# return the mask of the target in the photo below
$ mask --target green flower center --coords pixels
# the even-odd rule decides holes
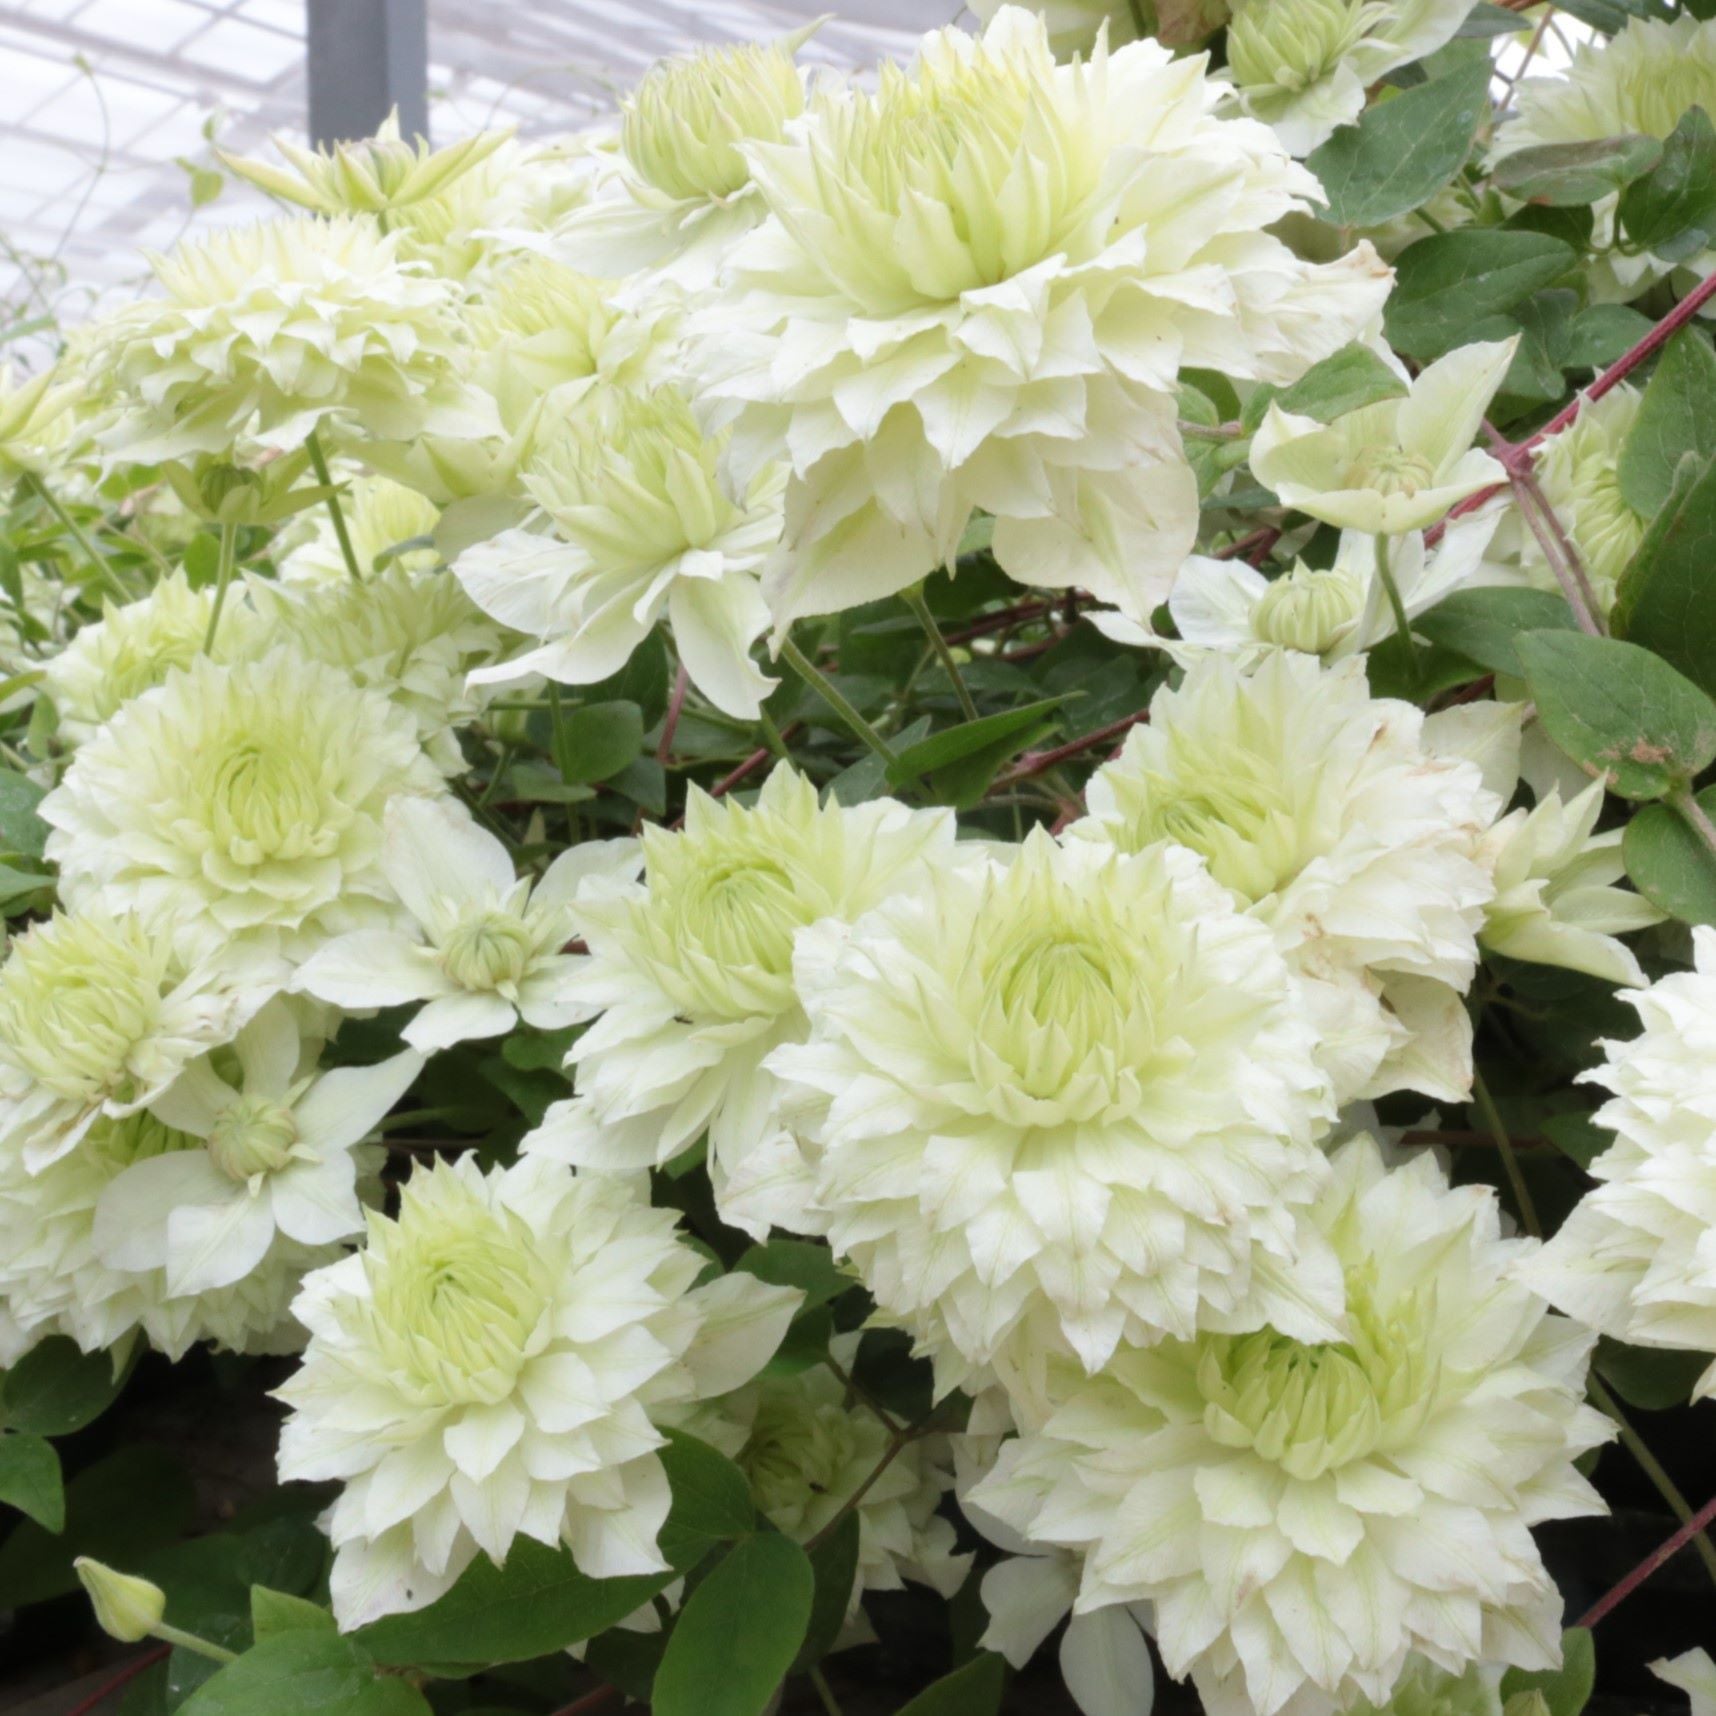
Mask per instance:
[[[765,857],[720,861],[690,877],[677,903],[676,915],[681,933],[711,959],[726,967],[748,967],[775,977],[790,975],[795,932],[813,920],[811,905],[800,897],[789,870]]]
[[[1310,654],[1321,654],[1332,647],[1357,617],[1363,605],[1364,592],[1356,577],[1344,569],[1314,570],[1299,564],[1286,576],[1275,581],[1265,591],[1253,613],[1253,629],[1260,641]]]
[[[1294,94],[1310,87],[1326,76],[1354,46],[1387,8],[1368,0],[1250,0],[1229,22],[1227,41],[1228,63],[1238,86],[1248,89],[1272,86]]]
[[[218,849],[234,862],[246,868],[276,860],[323,854],[332,840],[323,827],[325,808],[320,779],[308,759],[277,745],[244,738],[205,762],[202,789],[207,809],[207,827]]]
[[[535,946],[527,927],[517,916],[500,910],[484,910],[459,922],[444,942],[440,954],[441,964],[448,977],[462,988],[481,991],[514,987],[525,973]]]
[[[1425,457],[1394,446],[1372,445],[1360,451],[1348,474],[1348,486],[1391,496],[1411,497],[1435,483],[1435,469]]]
[[[1347,1284],[1350,1341],[1319,1346],[1298,1342],[1269,1329],[1241,1336],[1207,1336],[1197,1347],[1196,1385],[1204,1401],[1204,1429],[1221,1446],[1251,1451],[1299,1480],[1310,1480],[1371,1455],[1406,1428],[1415,1428],[1429,1412],[1437,1378],[1427,1352],[1428,1297],[1419,1289],[1386,1306],[1377,1302],[1373,1265],[1349,1270]]]
[[[147,1110],[120,1118],[101,1117],[90,1129],[82,1148],[107,1166],[114,1175],[137,1162],[164,1155],[203,1147],[202,1139],[166,1126]]]
[[[1137,998],[1122,994],[1129,973],[1119,949],[1105,945],[1085,929],[1057,926],[1029,934],[1011,949],[993,975],[1003,1005],[1009,1014],[1040,1026],[1057,1025],[1080,1042],[1093,1043],[1111,1039],[1118,1018]]]
[[[207,1141],[208,1152],[216,1167],[231,1179],[242,1182],[256,1175],[276,1172],[287,1164],[300,1135],[292,1109],[270,1099],[242,1096],[222,1110],[212,1128]]]
[[[850,1494],[865,1469],[874,1464],[884,1439],[877,1424],[875,1435],[866,1437],[864,1425],[874,1422],[833,1405],[815,1405],[793,1398],[774,1400],[764,1397],[738,1462],[748,1477],[756,1504],[780,1530],[793,1534],[829,1514]]]

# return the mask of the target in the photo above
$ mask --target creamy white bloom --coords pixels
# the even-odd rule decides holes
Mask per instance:
[[[43,664],[46,689],[58,715],[58,736],[69,745],[81,744],[133,698],[163,682],[173,669],[185,666],[204,651],[214,599],[212,588],[193,589],[183,571],[174,571],[139,600],[119,606],[104,598],[101,620],[80,627],[63,650]],[[234,659],[255,647],[260,635],[252,610],[239,602],[226,604],[212,654],[220,662]]]
[[[1666,1682],[1687,1693],[1690,1701],[1691,1716],[1716,1716],[1716,1663],[1707,1650],[1698,1649],[1686,1652],[1674,1658],[1656,1661],[1649,1665],[1653,1673]]]
[[[1605,785],[1594,781],[1566,805],[1554,788],[1530,810],[1518,809],[1502,819],[1487,834],[1482,847],[1497,890],[1486,910],[1480,941],[1487,948],[1512,958],[1575,969],[1612,982],[1643,986],[1647,980],[1633,952],[1615,937],[1662,922],[1665,915],[1639,894],[1613,885],[1626,874],[1621,852],[1622,829],[1594,832],[1604,801]]]
[[[257,973],[258,983],[238,983],[224,966],[185,961],[167,928],[151,928],[132,914],[115,913],[99,898],[76,913],[57,915],[16,937],[0,970],[0,1161],[19,1157],[31,1173],[70,1151],[102,1115],[120,1118],[145,1107],[209,1046],[227,1040],[267,995],[269,973]]]
[[[1613,1093],[1595,1118],[1616,1140],[1589,1168],[1600,1184],[1583,1198],[1525,1275],[1530,1284],[1559,1307],[1596,1330],[1636,1344],[1716,1354],[1716,1086],[1716,930],[1701,925],[1693,930],[1696,969],[1666,976],[1649,987],[1621,993],[1640,1015],[1644,1030],[1632,1040],[1604,1042],[1605,1063],[1582,1075]],[[1715,1361],[1694,1386],[1694,1400],[1716,1395]]]
[[[641,276],[636,287],[653,297],[665,286],[692,293],[713,286],[731,246],[762,221],[768,210],[754,187],[744,144],[780,141],[805,106],[804,82],[792,56],[815,25],[771,44],[735,43],[657,62],[623,102],[618,156],[590,203],[567,218],[557,234],[559,250],[580,267],[615,277]]]
[[[1505,1670],[1497,1663],[1473,1662],[1457,1672],[1432,1663],[1422,1656],[1409,1657],[1407,1666],[1385,1701],[1375,1703],[1363,1698],[1350,1705],[1342,1716],[1503,1716],[1504,1705],[1499,1687]]]
[[[778,1081],[763,1062],[774,1047],[802,1036],[807,1024],[792,974],[795,939],[804,927],[826,918],[851,919],[886,897],[930,855],[953,847],[953,816],[944,810],[911,810],[887,798],[849,807],[820,802],[809,779],[784,764],[771,774],[753,807],[690,790],[683,832],[645,826],[642,880],[594,879],[579,890],[575,911],[590,954],[561,993],[580,1018],[597,1018],[571,1049],[577,1096],[553,1107],[526,1147],[590,1169],[635,1170],[668,1163],[708,1130],[711,1179],[725,1219],[761,1236],[774,1213],[766,1196],[755,1206],[731,1182],[779,1150]]]
[[[538,675],[571,685],[600,681],[618,671],[661,617],[669,619],[680,659],[697,688],[728,715],[753,719],[774,684],[752,659],[752,647],[769,623],[756,573],[780,539],[783,471],[767,467],[743,491],[730,488],[716,470],[722,441],[703,436],[682,393],[666,387],[646,394],[603,388],[574,408],[552,436],[545,436],[523,480],[553,532],[514,528],[459,555],[453,568],[473,600],[500,621],[541,640],[538,646],[472,675],[475,684],[507,684]]]
[[[62,459],[70,428],[69,415],[79,392],[59,369],[49,368],[32,377],[19,378],[8,363],[0,366],[0,480],[10,483],[25,475],[44,476]]]
[[[1205,1326],[1247,1329],[1272,1318],[1318,1339],[1338,1327],[1340,1277],[1302,1218],[1326,1171],[1317,1140],[1334,1117],[1329,1088],[1315,1061],[1316,1034],[1266,927],[1240,913],[1191,852],[1163,842],[1133,856],[1084,841],[1061,846],[1039,830],[1015,854],[931,866],[852,925],[830,921],[800,935],[793,970],[810,1037],[775,1051],[767,1066],[793,1087],[785,1110],[802,1143],[801,1210],[784,1224],[824,1229],[887,1313],[935,1360],[940,1387],[962,1386],[994,1364],[1016,1395],[1031,1393],[1049,1356],[1069,1350],[1095,1371],[1122,1341],[1145,1343]]]
[[[970,1570],[972,1555],[957,1553],[954,1527],[937,1509],[954,1482],[949,1439],[941,1435],[917,1436],[890,1458],[891,1429],[874,1410],[852,1399],[830,1368],[817,1364],[789,1375],[767,1375],[732,1394],[684,1415],[684,1427],[729,1455],[746,1474],[755,1506],[783,1533],[801,1543],[811,1540],[853,1504],[859,1523],[858,1559],[847,1614],[855,1619],[866,1592],[901,1590],[906,1580],[930,1586],[941,1596],[952,1598]],[[860,1339],[854,1333],[833,1338],[829,1352],[849,1371]]]
[[[1153,40],[1057,67],[1042,19],[1008,5],[977,39],[954,28],[927,35],[909,72],[885,64],[878,89],[822,88],[784,141],[743,149],[772,218],[733,251],[730,293],[707,311],[701,364],[709,395],[739,412],[732,452],[741,472],[789,456],[786,541],[766,584],[776,625],[891,595],[952,559],[974,508],[995,515],[994,553],[1012,578],[1053,588],[1075,583],[1141,620],[1156,606],[1196,537],[1198,490],[1178,437],[1174,388],[1182,364],[1283,384],[1352,337],[1380,308],[1389,274],[1367,246],[1325,267],[1303,263],[1265,229],[1319,192],[1260,124],[1216,117],[1220,93],[1198,58],[1179,60]]]
[[[1242,667],[1251,667],[1273,649],[1291,649],[1333,661],[1370,648],[1396,634],[1393,608],[1377,569],[1376,540],[1369,532],[1346,531],[1331,566],[1314,570],[1301,560],[1272,581],[1238,557],[1191,556],[1177,575],[1166,602],[1179,638],[1169,639],[1113,610],[1095,610],[1087,616],[1102,633],[1120,644],[1161,648],[1183,667],[1212,651],[1227,655]],[[1486,566],[1486,552],[1501,519],[1489,512],[1452,521],[1435,550],[1427,553],[1422,533],[1414,531],[1389,544],[1389,568],[1409,620],[1430,609],[1452,591],[1494,576]]]
[[[310,1248],[349,1239],[363,1228],[358,1148],[415,1079],[423,1060],[409,1050],[373,1066],[316,1071],[313,1048],[307,1064],[297,1020],[287,1002],[275,999],[235,1034],[230,1053],[208,1054],[191,1065],[149,1105],[154,1116],[176,1132],[202,1142],[203,1149],[163,1151],[122,1170],[104,1190],[96,1208],[93,1239],[98,1256],[110,1267],[136,1273],[162,1270],[171,1295],[190,1295],[232,1286],[261,1264],[281,1237]]]
[[[1573,1461],[1613,1434],[1613,1425],[1582,1402],[1592,1335],[1548,1311],[1511,1271],[1535,1242],[1502,1237],[1497,1202],[1487,1187],[1452,1188],[1429,1153],[1390,1171],[1368,1137],[1342,1146],[1316,1214],[1345,1271],[1347,1309],[1342,1339],[1309,1346],[1269,1328],[1242,1336],[1208,1333],[1148,1350],[1122,1349],[1096,1378],[1068,1376],[1046,1423],[1003,1447],[995,1471],[972,1490],[972,1499],[1033,1539],[1083,1554],[1079,1612],[1143,1600],[1154,1602],[1157,1641],[1169,1673],[1192,1678],[1211,1716],[1329,1716],[1361,1699],[1385,1705],[1414,1654],[1456,1675],[1473,1663],[1550,1667],[1559,1660],[1561,1601],[1529,1534],[1535,1522],[1605,1511]]]
[[[1513,115],[1498,128],[1491,156],[1497,159],[1533,146],[1594,141],[1636,133],[1665,140],[1692,106],[1716,115],[1716,23],[1684,13],[1670,21],[1630,17],[1616,34],[1580,39],[1569,64],[1552,74],[1524,78],[1512,94]],[[1676,266],[1648,253],[1628,255],[1617,248],[1616,192],[1595,202],[1592,245],[1600,254],[1584,274],[1600,297],[1629,301]],[[1706,275],[1716,259],[1707,251],[1680,264]]]
[[[397,562],[357,583],[349,577],[297,589],[257,578],[246,581],[249,599],[257,618],[251,655],[264,654],[282,640],[299,656],[342,670],[354,685],[380,694],[411,718],[423,748],[444,775],[462,775],[467,767],[456,733],[476,719],[492,694],[470,684],[470,676],[516,644],[516,637],[481,611],[447,571],[419,572]]]
[[[407,1044],[426,1055],[464,1040],[502,1035],[519,1020],[542,1029],[557,1029],[585,1016],[567,990],[580,961],[563,951],[579,932],[572,895],[590,874],[636,872],[634,842],[588,842],[561,854],[536,884],[517,878],[504,845],[452,800],[400,797],[386,807],[381,871],[411,919],[411,931],[384,928],[354,931],[323,944],[294,975],[294,987],[347,1010],[360,1010],[427,1002],[400,1034]]]
[[[91,394],[111,394],[122,409],[104,438],[113,451],[139,463],[197,452],[225,453],[243,438],[293,451],[327,415],[381,438],[405,438],[436,426],[466,429],[473,407],[457,383],[458,348],[452,286],[400,261],[397,238],[363,220],[304,216],[218,230],[152,260],[161,295],[136,301],[98,327],[89,356]]]
[[[399,793],[433,794],[441,778],[423,752],[412,716],[335,670],[280,647],[259,661],[225,665],[201,658],[128,704],[77,752],[60,785],[43,800],[39,813],[52,826],[47,853],[60,867],[62,896],[74,907],[98,898],[111,910],[167,920],[179,937],[297,959],[331,932],[391,917],[394,907],[379,865],[382,807]]]
[[[14,1319],[33,1337],[63,1332],[89,1353],[114,1348],[140,1331],[153,1347],[175,1361],[200,1340],[238,1352],[284,1353],[301,1346],[304,1332],[290,1317],[289,1306],[305,1274],[338,1258],[338,1245],[303,1245],[281,1235],[240,1279],[220,1288],[175,1292],[164,1266],[124,1269],[105,1257],[96,1237],[98,1209],[110,1185],[137,1165],[175,1153],[202,1155],[203,1140],[165,1125],[146,1109],[118,1118],[101,1115],[71,1151],[32,1174],[17,1157],[0,1158],[0,1295]]]
[[[1227,0],[1047,0],[1033,9],[1043,15],[1056,56],[1065,59],[1076,53],[1088,56],[1102,32],[1109,47],[1120,47],[1146,33],[1177,47],[1198,41],[1220,27],[1228,15]],[[1003,0],[970,0],[969,9],[986,24],[1002,9]]]
[[[430,571],[439,561],[433,547],[402,548],[406,544],[433,535],[440,510],[422,494],[384,476],[360,473],[351,480],[342,495],[342,511],[360,577],[368,578],[376,572],[382,555],[394,555],[390,563],[415,571]],[[280,579],[287,584],[345,583],[352,577],[326,507],[318,506],[304,515],[304,525],[284,538],[297,538],[278,560]]]
[[[1287,505],[1340,528],[1393,535],[1426,528],[1440,520],[1454,504],[1489,486],[1506,481],[1506,472],[1494,457],[1471,447],[1491,400],[1506,372],[1518,340],[1461,346],[1427,366],[1411,383],[1406,397],[1385,400],[1342,415],[1329,424],[1271,406],[1252,443],[1251,470]]]
[[[1449,42],[1472,9],[1475,0],[1390,0],[1235,0],[1226,35],[1228,70],[1244,110],[1272,126],[1286,148],[1297,157],[1311,153],[1337,128],[1357,121],[1365,106],[1368,89],[1388,72],[1423,57]]]
[[[1534,469],[1540,485],[1587,572],[1600,614],[1607,615],[1613,605],[1619,578],[1642,544],[1648,521],[1631,506],[1621,487],[1618,470],[1620,456],[1637,420],[1642,394],[1624,383],[1595,401],[1585,401],[1570,426],[1543,442],[1537,452]],[[1516,515],[1508,520],[1508,535],[1517,547],[1519,565],[1532,585],[1558,594],[1561,588],[1534,532]]]
[[[1213,876],[1245,911],[1268,927],[1303,986],[1304,1001],[1318,1020],[1323,1058],[1342,1102],[1404,1088],[1456,1102],[1468,1094],[1471,1072],[1471,1026],[1462,1001],[1477,966],[1476,936],[1494,887],[1477,844],[1503,807],[1472,762],[1435,755],[1424,737],[1424,715],[1408,703],[1370,698],[1362,657],[1323,668],[1313,656],[1277,650],[1247,677],[1220,655],[1193,666],[1180,688],[1157,693],[1148,723],[1133,728],[1119,757],[1096,771],[1086,791],[1089,812],[1068,834],[1136,851],[1166,837],[1203,855]]]
[[[330,1594],[342,1627],[432,1603],[481,1554],[501,1563],[519,1535],[569,1547],[580,1569],[596,1579],[666,1570],[655,1539],[669,1507],[667,1476],[655,1452],[666,1440],[650,1414],[734,1390],[757,1372],[777,1346],[800,1296],[737,1272],[695,1288],[705,1259],[676,1233],[673,1212],[644,1207],[618,1178],[577,1176],[541,1157],[484,1174],[470,1157],[418,1170],[404,1187],[396,1220],[371,1214],[367,1249],[309,1277],[293,1311],[312,1333],[301,1370],[278,1392],[293,1410],[282,1432],[279,1465],[282,1480],[341,1481],[345,1487],[324,1521],[336,1548]]]

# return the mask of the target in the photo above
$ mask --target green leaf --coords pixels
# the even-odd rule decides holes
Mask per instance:
[[[0,1502],[17,1509],[50,1533],[59,1534],[65,1525],[65,1502],[59,1457],[51,1443],[39,1435],[11,1430],[0,1435]]]
[[[180,1716],[278,1716],[289,1710],[293,1716],[430,1716],[431,1708],[421,1693],[397,1676],[378,1676],[366,1654],[351,1641],[336,1634],[300,1629],[267,1637],[204,1682],[180,1708]]]
[[[128,1444],[82,1471],[65,1485],[65,1527],[53,1535],[32,1519],[22,1519],[0,1545],[0,1609],[16,1608],[74,1591],[77,1583],[71,1564],[75,1555],[88,1555],[118,1567],[132,1570],[151,1552],[179,1537],[190,1524],[195,1502],[190,1480],[179,1460],[158,1444]]]
[[[1306,160],[1323,184],[1328,204],[1326,219],[1340,226],[1375,226],[1422,205],[1454,176],[1467,158],[1479,124],[1489,111],[1490,62],[1487,57],[1368,107],[1356,125],[1342,126]]]
[[[1047,734],[1057,722],[1052,712],[1067,698],[1054,696],[942,730],[898,752],[896,760],[886,771],[888,782],[898,789],[926,776],[938,799],[963,809],[979,799],[1003,761]]]
[[[897,1716],[996,1716],[1005,1686],[1005,1660],[995,1653],[982,1652],[962,1667],[935,1682],[901,1708]]]
[[[1662,144],[1654,138],[1633,133],[1594,141],[1540,145],[1515,152],[1498,161],[1490,177],[1495,187],[1525,201],[1552,206],[1584,206],[1621,189],[1652,170],[1662,158]]]
[[[1456,591],[1412,622],[1414,632],[1493,672],[1517,676],[1523,672],[1514,646],[1521,633],[1550,629],[1574,630],[1576,622],[1565,600],[1558,595],[1529,588],[1487,587]]]
[[[1497,36],[1517,33],[1520,27],[1518,14],[1484,0],[1479,0],[1456,33],[1456,39],[1487,39]]]
[[[816,1663],[832,1649],[846,1621],[856,1577],[861,1530],[858,1510],[853,1508],[842,1519],[834,1531],[808,1552],[815,1583],[811,1612],[805,1638],[793,1668],[799,1672]]]
[[[0,771],[0,850],[14,855],[35,858],[42,856],[49,828],[36,814],[36,808],[45,794],[44,789],[22,775],[9,771]]]
[[[1550,1116],[1542,1122],[1542,1130],[1555,1146],[1582,1168],[1588,1170],[1595,1159],[1614,1143],[1613,1134],[1597,1126],[1588,1113],[1571,1112]]]
[[[1709,1361],[1708,1354],[1631,1346],[1605,1336],[1599,1339],[1594,1362],[1599,1373],[1628,1404],[1651,1412],[1685,1405],[1692,1399],[1692,1390]]]
[[[1628,876],[1640,893],[1653,904],[1686,923],[1716,925],[1716,858],[1676,811],[1661,803],[1643,806],[1627,824],[1621,849]],[[1716,785],[1696,795],[1698,805],[1707,815],[1716,816]]]
[[[608,780],[636,758],[643,746],[644,723],[640,706],[627,700],[592,704],[564,711],[555,726],[556,759],[564,780],[570,784],[587,784]]]
[[[1709,248],[1716,231],[1716,130],[1701,107],[1688,108],[1663,147],[1662,157],[1655,169],[1629,186],[1622,194],[1618,206],[1619,223],[1630,242],[1666,262],[1682,261]]]
[[[844,806],[856,805],[883,795],[888,791],[887,766],[885,760],[874,752],[867,751],[853,763],[832,778],[824,789],[824,798]],[[892,743],[897,754],[902,753],[928,734],[932,725],[928,717],[921,717],[893,738]]]
[[[1716,591],[1709,574],[1716,555],[1716,460],[1687,455],[1680,464],[1673,487],[1619,580],[1610,622],[1615,633],[1656,653],[1704,689],[1716,693]]]
[[[1569,325],[1567,346],[1562,358],[1566,368],[1573,369],[1602,369],[1610,365],[1650,332],[1653,325],[1649,318],[1629,306],[1616,304],[1595,304],[1579,312]]]
[[[1396,283],[1385,312],[1385,330],[1394,345],[1413,358],[1428,361],[1465,342],[1475,321],[1510,310],[1534,292],[1555,282],[1575,265],[1578,257],[1569,245],[1540,233],[1486,229],[1470,229],[1434,235],[1411,244],[1396,260]]]
[[[253,1632],[257,1642],[277,1634],[299,1631],[336,1632],[335,1620],[329,1610],[305,1598],[259,1585],[253,1585],[250,1595],[250,1609]]]
[[[1652,652],[1629,643],[1572,632],[1536,631],[1517,638],[1516,650],[1547,734],[1565,754],[1603,776],[1621,797],[1657,799],[1716,759],[1716,702]]]
[[[700,1561],[714,1545],[754,1532],[758,1521],[745,1474],[733,1461],[695,1436],[669,1429],[667,1445],[658,1454],[668,1474],[673,1506],[659,1536],[662,1553],[675,1567],[688,1568]]]
[[[730,1549],[691,1594],[674,1627],[654,1682],[652,1716],[760,1716],[790,1669],[805,1638],[813,1604],[815,1580],[810,1561],[800,1546],[776,1532],[743,1538]]]
[[[607,1629],[649,1600],[674,1579],[673,1571],[597,1581],[580,1572],[565,1548],[552,1549],[528,1539],[518,1539],[501,1569],[481,1555],[444,1596],[421,1610],[376,1621],[352,1634],[379,1663],[406,1665],[456,1662],[487,1665],[525,1660],[557,1651]]]
[[[801,1313],[827,1302],[854,1286],[853,1278],[842,1270],[826,1245],[776,1236],[764,1244],[754,1245],[740,1257],[734,1267],[771,1284],[798,1288],[803,1295]]]
[[[126,1373],[123,1367],[116,1376],[113,1356],[106,1352],[86,1354],[68,1337],[55,1336],[34,1347],[6,1374],[0,1402],[8,1426],[46,1436],[65,1436],[93,1422],[118,1396]]]
[[[1681,460],[1688,452],[1707,457],[1716,451],[1716,424],[1710,408],[1716,397],[1716,355],[1703,335],[1689,328],[1672,341],[1664,352],[1647,387],[1618,462],[1618,479],[1623,496],[1635,511],[1648,518],[1656,515],[1670,496]]]
[[[1593,1690],[1595,1675],[1595,1656],[1593,1636],[1587,1629],[1572,1628],[1564,1632],[1562,1640],[1563,1662],[1559,1669],[1529,1672],[1510,1668],[1502,1678],[1500,1692],[1504,1701],[1522,1692],[1537,1691],[1542,1693],[1552,1716],[1580,1716]]]
[[[1315,365],[1285,390],[1259,385],[1248,400],[1241,421],[1246,430],[1255,430],[1262,422],[1270,403],[1278,404],[1282,410],[1326,423],[1357,409],[1392,398],[1405,397],[1408,386],[1370,347],[1354,342]]]

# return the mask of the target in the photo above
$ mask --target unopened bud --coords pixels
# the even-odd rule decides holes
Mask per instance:
[[[90,1557],[77,1557],[73,1567],[91,1602],[97,1622],[108,1635],[124,1643],[136,1643],[152,1635],[161,1624],[165,1613],[166,1595],[160,1587],[141,1577],[123,1574]]]

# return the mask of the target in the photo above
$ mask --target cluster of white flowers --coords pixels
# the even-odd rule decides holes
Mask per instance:
[[[870,80],[807,76],[792,38],[657,66],[609,135],[535,147],[495,132],[436,153],[398,137],[233,166],[295,212],[157,258],[158,291],[80,337],[81,384],[0,382],[0,476],[152,466],[218,560],[153,578],[90,549],[115,586],[44,643],[31,728],[57,912],[15,937],[0,968],[0,1358],[56,1333],[84,1347],[294,1352],[280,1476],[334,1483],[332,1607],[344,1628],[428,1605],[523,1538],[565,1548],[586,1576],[663,1575],[671,1431],[726,1450],[773,1527],[805,1544],[858,1514],[852,1601],[911,1579],[951,1596],[972,1567],[950,1497],[1012,1557],[984,1579],[995,1647],[1022,1661],[1072,1609],[1062,1661],[1088,1710],[1157,1651],[1218,1716],[1449,1709],[1498,1716],[1501,1672],[1557,1664],[1562,1608],[1530,1528],[1602,1508],[1574,1463],[1610,1433],[1583,1399],[1594,1332],[1716,1355],[1716,930],[1699,932],[1699,968],[1650,986],[1628,935],[1663,915],[1627,889],[1602,789],[1521,788],[1522,703],[1423,708],[1372,689],[1379,649],[1417,669],[1414,621],[1457,588],[1552,577],[1533,539],[1476,499],[1508,473],[1477,441],[1519,342],[1461,346],[1328,422],[1271,396],[1377,331],[1392,274],[1368,244],[1310,262],[1282,235],[1323,200],[1301,157],[1362,110],[1368,86],[1449,40],[1470,0],[1193,0],[1158,41],[1131,8],[1063,0],[1048,18],[1002,4]],[[1099,631],[1170,674],[1056,825],[961,842],[956,817],[795,767],[764,707],[795,622],[905,595],[958,559],[977,519],[1000,574],[1084,603]],[[1475,983],[1485,953],[1631,985],[1645,1035],[1608,1049],[1601,1185],[1544,1248],[1431,1152],[1377,1143],[1356,1103],[1472,1099]],[[611,682],[661,633],[679,673],[659,757],[686,705],[782,755],[755,793],[689,789],[683,822],[554,849],[537,800],[515,841],[491,800],[530,721],[554,721],[563,800],[587,791],[558,750],[562,687]],[[843,1320],[824,1365],[773,1364],[801,1294],[717,1263],[650,1188],[702,1166],[725,1231],[823,1242],[887,1327],[978,1406],[961,1434],[906,1432],[850,1382],[859,1335]],[[390,1179],[378,1142],[430,1059],[517,1033],[533,1073],[564,1056],[566,1095],[505,1136]],[[1218,372],[1261,404],[1234,432],[1279,507],[1328,528],[1291,537],[1273,580],[1240,559],[1198,555],[1200,475],[1181,441],[1187,372]],[[1620,53],[1546,94],[1527,81],[1501,148],[1578,136],[1567,90],[1608,103],[1596,126],[1664,135],[1701,90],[1715,25],[1629,25]],[[1607,606],[1644,529],[1614,471],[1640,396],[1617,388],[1548,442],[1537,468]],[[1663,41],[1688,58],[1672,88],[1631,89]],[[1185,48],[1226,24],[1226,72]]]

